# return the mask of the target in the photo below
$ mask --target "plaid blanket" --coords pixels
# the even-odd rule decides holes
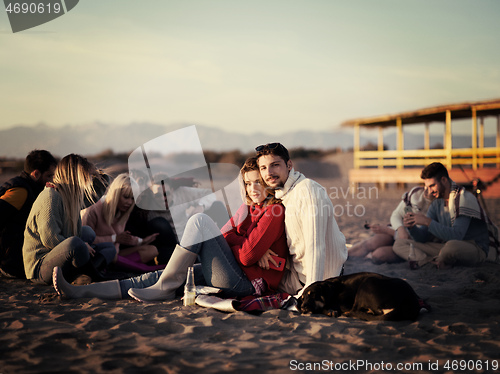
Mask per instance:
[[[249,296],[239,300],[239,305],[236,305],[236,309],[247,312],[261,312],[272,309],[281,309],[285,304],[290,295],[286,293],[279,293],[268,296],[263,296],[257,297],[253,296]]]

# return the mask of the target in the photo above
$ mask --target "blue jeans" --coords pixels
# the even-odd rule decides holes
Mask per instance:
[[[164,270],[159,270],[157,271],[145,273],[135,277],[124,279],[119,281],[121,290],[122,298],[128,298],[128,290],[131,288],[145,288],[154,285],[159,279]],[[195,264],[194,267],[195,285],[207,285],[203,276],[201,268],[201,264]]]
[[[213,220],[205,214],[196,214],[190,218],[186,225],[183,237],[180,242],[180,246],[191,252],[198,254],[201,261],[201,266],[195,266],[195,278],[198,285],[200,285],[200,269],[205,281],[204,285],[215,287],[222,289],[223,296],[228,297],[242,297],[252,295],[255,291],[254,287],[241,268],[235,258],[231,249]],[[121,280],[120,284],[122,291],[122,296],[126,297],[129,288],[144,288],[156,283],[163,271],[159,271],[147,273],[137,277]]]
[[[39,282],[47,284],[51,284],[52,280],[52,274],[54,266],[59,266],[62,270],[64,277],[71,280],[75,275],[75,269],[84,266],[90,259],[90,254],[87,247],[87,243],[79,237],[73,236],[64,240],[55,247],[48,253],[44,257],[39,264],[36,279]]]
[[[180,241],[180,246],[198,255],[201,261],[201,266],[204,278],[208,285],[222,289],[225,296],[233,297],[236,296],[247,296],[251,295],[255,292],[254,287],[241,268],[233,254],[229,245],[220,232],[220,230],[212,219],[206,214],[201,213],[193,215],[188,221],[182,238]]]
[[[96,237],[94,230],[89,226],[82,226],[82,231],[80,237],[84,242],[91,244],[92,248],[97,252],[101,254],[106,260],[106,264],[110,264],[114,259],[117,253],[114,243],[110,242],[96,243],[98,244],[92,244]]]
[[[150,272],[142,274],[138,276],[126,279],[119,280],[121,290],[122,298],[129,298],[128,291],[131,288],[145,288],[153,285],[159,280],[161,273],[162,275],[163,270],[157,270],[159,271]]]
[[[77,273],[76,269],[81,267],[90,261],[90,254],[86,243],[91,244],[95,239],[96,235],[92,228],[83,225],[80,237],[76,236],[70,237],[61,242],[46,255],[38,266],[38,275],[36,278],[36,282],[48,284],[52,284],[52,274],[54,266],[59,266],[62,270],[64,277],[71,280]],[[93,248],[103,255],[110,264],[116,253],[116,249],[112,243],[100,243]]]

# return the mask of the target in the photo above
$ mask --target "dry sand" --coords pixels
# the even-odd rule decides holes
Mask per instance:
[[[0,278],[0,374],[70,372],[87,373],[191,373],[199,370],[208,373],[257,373],[261,372],[286,373],[291,371],[344,372],[358,373],[387,371],[413,373],[435,373],[460,372],[460,364],[468,365],[466,372],[500,372],[500,325],[500,266],[488,263],[472,268],[460,267],[440,272],[430,265],[414,271],[409,270],[407,264],[375,265],[365,259],[348,259],[345,272],[371,271],[406,279],[433,308],[432,313],[422,313],[416,322],[369,322],[341,317],[337,319],[324,316],[307,316],[284,310],[271,310],[257,316],[240,312],[229,314],[199,307],[184,307],[179,300],[146,305],[130,300],[113,301],[96,299],[65,300],[58,297],[52,287],[35,285],[27,281]],[[386,223],[403,190],[389,189],[367,197],[348,190],[344,179],[321,181],[331,193],[349,193],[346,199],[330,195],[337,210],[339,226],[350,243],[369,234],[362,227],[365,221]],[[498,199],[487,202],[497,223],[500,211]],[[346,209],[350,203],[352,209],[350,217]]]

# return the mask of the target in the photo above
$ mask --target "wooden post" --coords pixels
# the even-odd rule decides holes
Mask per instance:
[[[496,140],[496,144],[497,154],[496,156],[498,161],[500,158],[500,115],[498,115],[497,118],[497,125]],[[497,162],[497,168],[500,168],[500,163]]]
[[[425,150],[429,150],[430,148],[430,136],[429,123],[425,123],[425,127],[424,144],[424,148]]]
[[[447,109],[446,114],[446,128],[445,132],[446,138],[446,166],[450,171],[452,167],[452,143],[451,122],[451,111]]]
[[[378,160],[378,168],[383,170],[384,166],[384,153],[383,134],[383,130],[382,126],[379,126],[378,141],[378,151],[379,155]],[[384,183],[377,183],[377,187],[382,190],[385,190],[386,184]]]
[[[404,137],[403,130],[402,121],[401,117],[398,117],[396,121],[397,129],[397,148],[398,152],[397,161],[397,169],[403,169],[404,167],[404,161],[403,152],[402,154],[404,147]]]
[[[480,120],[479,139],[479,148],[481,151],[481,155],[479,158],[479,164],[481,168],[483,167],[484,163],[484,152],[483,154],[484,148],[484,117],[481,117]]]
[[[477,121],[476,108],[473,107],[472,110],[472,168],[473,170],[477,170]]]
[[[360,151],[360,126],[359,124],[355,124],[354,129],[354,169],[359,169],[360,167],[359,163]]]
[[[378,168],[382,169],[383,167],[384,169],[384,158],[383,154],[384,150],[383,133],[383,129],[381,125],[378,129],[379,129],[378,138],[378,150],[379,154],[378,163]]]
[[[430,149],[430,134],[429,123],[425,123],[424,143],[424,150],[427,151]],[[427,158],[427,156],[423,159],[425,159],[425,165],[427,165],[428,156]]]

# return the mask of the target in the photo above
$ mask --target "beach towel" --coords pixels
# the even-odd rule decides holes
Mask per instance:
[[[456,217],[461,215],[478,219],[486,223],[487,225],[489,237],[489,248],[487,261],[496,262],[500,262],[500,250],[498,233],[498,229],[486,214],[484,210],[479,203],[477,198],[463,187],[458,185],[454,182],[452,182],[449,198],[449,208],[452,226]]]

